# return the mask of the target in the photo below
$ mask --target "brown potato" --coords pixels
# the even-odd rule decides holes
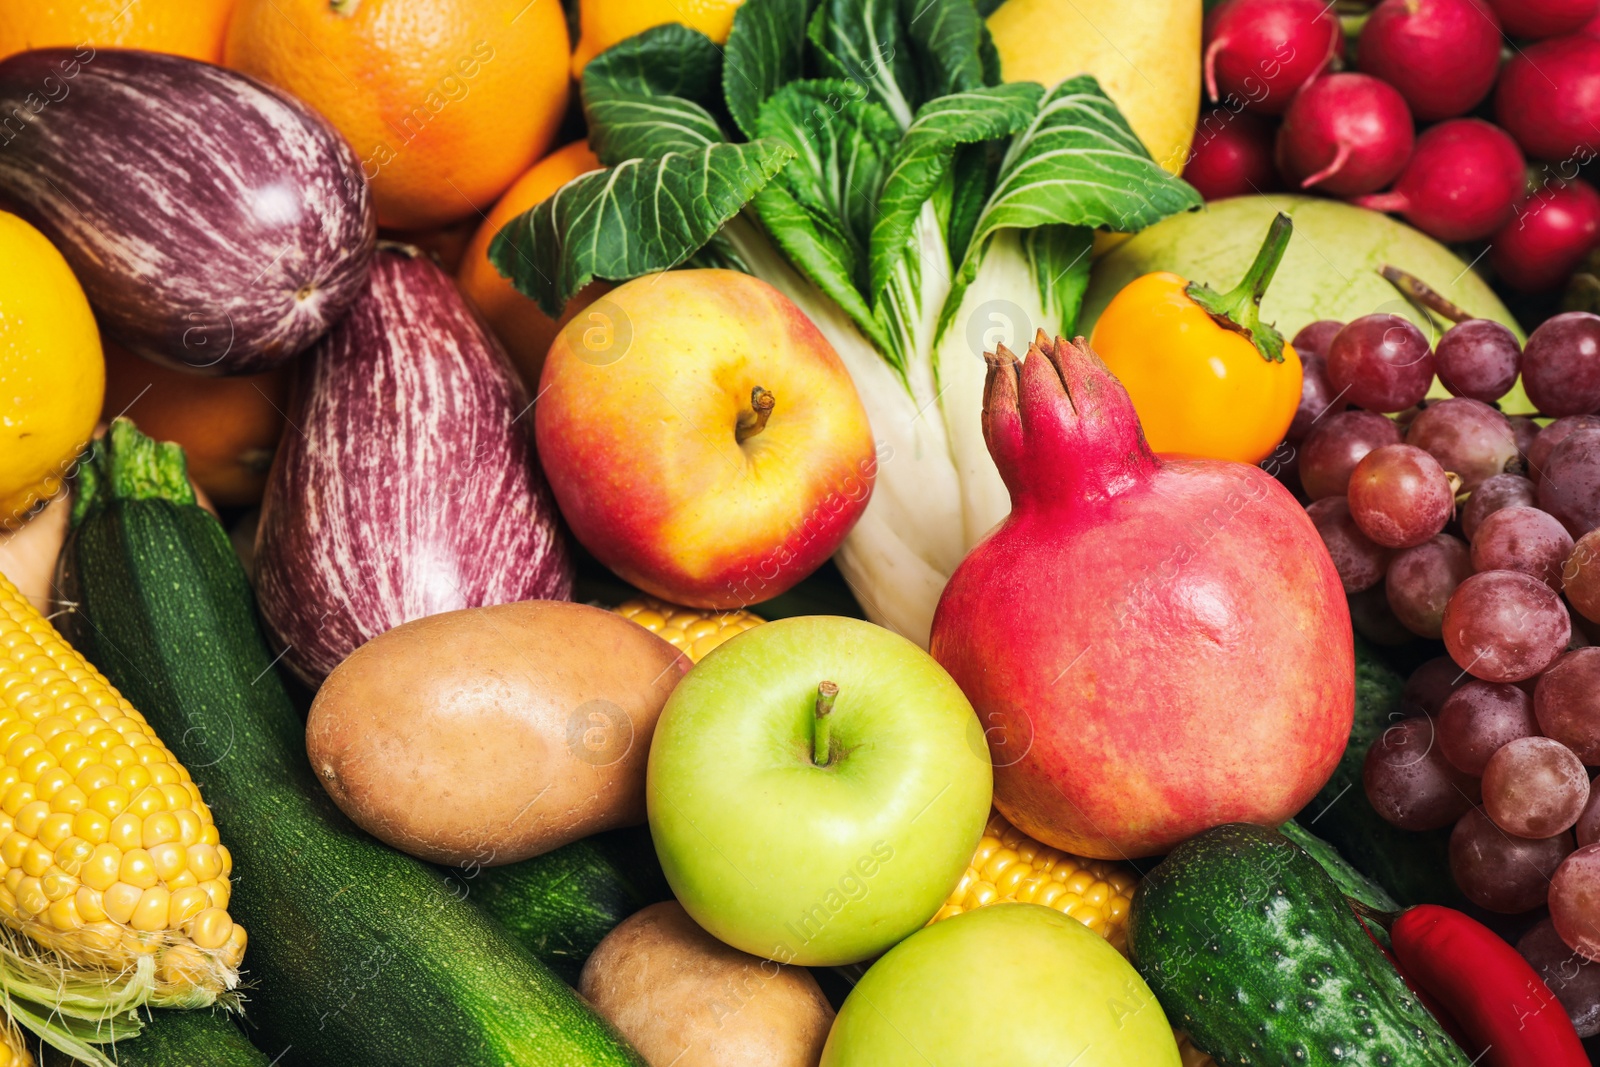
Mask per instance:
[[[689,663],[673,646],[623,617],[586,605],[554,601],[532,601],[432,615],[389,630],[356,650],[325,680],[311,709],[306,744],[313,769],[339,807],[365,830],[400,850],[430,861],[454,865],[498,865],[538,855],[598,831],[645,822],[644,786],[649,744],[663,704]]]
[[[578,990],[655,1067],[816,1067],[835,1015],[810,971],[749,955],[717,940],[696,924],[676,900],[646,907],[616,927],[597,947],[583,968]]]

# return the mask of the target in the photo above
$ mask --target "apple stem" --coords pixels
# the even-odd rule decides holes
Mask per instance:
[[[757,386],[752,389],[751,404],[754,413],[752,417],[748,415],[742,416],[736,426],[736,442],[742,443],[749,438],[761,433],[767,424],[775,404],[775,395],[761,386]]]
[[[839,689],[838,685],[830,681],[823,681],[818,684],[813,725],[813,761],[816,766],[825,767],[830,763],[831,730],[831,715]]]

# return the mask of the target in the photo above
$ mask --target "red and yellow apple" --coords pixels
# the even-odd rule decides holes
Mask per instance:
[[[534,417],[539,455],[563,515],[575,536],[599,561],[644,591],[687,606],[728,609],[771,598],[793,586],[829,557],[866,507],[876,471],[874,439],[851,377],[831,346],[799,308],[766,282],[732,270],[682,270],[643,276],[614,289],[567,324],[552,344],[543,369]]]

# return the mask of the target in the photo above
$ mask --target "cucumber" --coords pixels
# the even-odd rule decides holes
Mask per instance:
[[[1404,680],[1381,660],[1371,646],[1358,636],[1355,641],[1357,675],[1355,715],[1347,747],[1331,778],[1313,800],[1294,818],[1303,827],[1335,847],[1355,869],[1377,882],[1405,907],[1427,902],[1460,908],[1466,902],[1449,873],[1448,844],[1451,828],[1419,833],[1401,830],[1380,817],[1367,800],[1362,781],[1362,769],[1369,746],[1388,727],[1400,718],[1399,699]]]
[[[1301,847],[1318,862],[1344,895],[1378,911],[1396,912],[1402,909],[1382,886],[1356,869],[1329,843],[1307,831],[1292,819],[1280,827],[1280,832]]]
[[[80,468],[73,532],[63,557],[63,581],[78,609],[71,628],[79,647],[143,714],[192,773],[234,858],[236,883],[229,910],[251,937],[246,959],[250,1036],[279,1066],[394,1067],[449,1063],[453,1067],[644,1067],[644,1061],[567,986],[497,924],[465,901],[466,886],[373,840],[347,820],[320,788],[305,757],[303,731],[262,638],[246,578],[219,523],[194,504],[177,446],[157,446],[120,419]]]
[[[513,864],[460,873],[470,887],[470,899],[496,919],[534,955],[571,985],[576,985],[584,962],[603,938],[622,921],[647,905],[672,898],[646,827],[610,831],[571,843],[547,854]]]
[[[1337,885],[1310,854],[1275,830],[1246,824],[1230,824],[1205,832],[1176,847],[1138,886],[1130,914],[1129,941],[1132,958],[1175,1027],[1184,1030],[1223,1067],[1288,1064],[1327,1067],[1468,1067],[1468,1058],[1418,1000],[1362,927]]]
[[[153,1009],[146,1012],[143,1026],[138,1037],[116,1043],[113,1054],[119,1067],[272,1067],[270,1058],[251,1044],[233,1021],[224,1012],[205,1009],[185,1010]],[[78,1062],[46,1048],[40,1067],[67,1067]]]

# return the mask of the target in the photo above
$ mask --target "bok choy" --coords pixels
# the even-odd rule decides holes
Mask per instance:
[[[1009,500],[983,442],[980,423],[985,351],[1003,343],[1022,351],[1036,329],[1071,336],[1087,282],[1094,229],[1132,232],[1201,202],[1192,188],[1159,168],[1092,76],[1073,77],[1048,91],[1033,83],[1001,84],[995,51],[973,0],[745,0],[724,49],[679,24],[657,27],[620,43],[587,64],[581,86],[591,146],[609,169],[581,176],[499,232],[489,253],[497,268],[553,316],[591,278],[622,280],[683,265],[728,267],[761,276],[810,315],[851,372],[878,441],[878,477],[870,505],[837,554],[838,564],[869,617],[925,645],[935,605],[949,575],[972,544],[1007,513]]]

